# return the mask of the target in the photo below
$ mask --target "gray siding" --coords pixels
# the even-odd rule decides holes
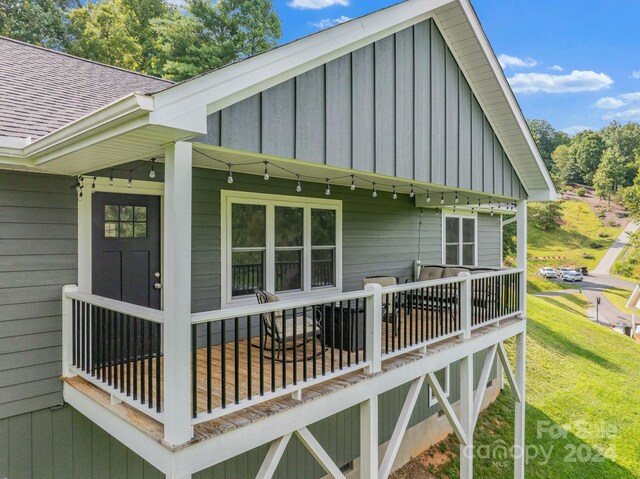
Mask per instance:
[[[9,172],[0,172],[0,418],[62,403],[59,376],[61,372],[61,291],[63,285],[77,283],[77,199],[72,189],[73,179],[66,177]]]
[[[197,139],[218,146],[393,176],[517,198],[525,196],[525,192],[490,124],[481,109],[455,59],[435,24],[429,20],[408,28],[314,69],[209,116],[208,136]]]
[[[497,267],[501,266],[502,261],[501,252],[502,251],[501,216],[497,214],[493,216],[486,214],[479,214],[477,226],[478,234],[478,244],[477,249],[478,265],[485,266]]]

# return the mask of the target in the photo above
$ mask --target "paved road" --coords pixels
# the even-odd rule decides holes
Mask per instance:
[[[576,284],[576,289],[561,290],[548,293],[541,293],[540,296],[551,296],[563,294],[570,294],[581,291],[592,305],[586,312],[593,320],[596,320],[596,308],[597,298],[602,298],[597,314],[599,322],[615,326],[620,323],[627,325],[631,325],[631,315],[623,313],[604,296],[603,291],[608,288],[614,287],[632,290],[636,284],[610,275],[609,273],[618,256],[629,241],[629,235],[638,230],[639,225],[631,223],[627,226],[605,254],[596,267],[589,275],[585,277],[583,282]]]

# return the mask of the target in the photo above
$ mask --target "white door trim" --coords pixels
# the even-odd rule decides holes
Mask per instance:
[[[134,180],[131,188],[129,188],[127,179],[113,178],[113,185],[109,185],[110,179],[101,177],[95,179],[95,189],[92,188],[93,178],[85,176],[82,201],[78,203],[78,281],[79,291],[91,294],[92,290],[92,192],[101,192],[127,194],[152,195],[160,197],[160,237],[162,245],[162,232],[164,217],[163,207],[164,183],[138,180]],[[164,263],[161,247],[161,270]]]

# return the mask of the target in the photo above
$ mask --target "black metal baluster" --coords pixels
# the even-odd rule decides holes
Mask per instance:
[[[113,312],[109,310],[107,313],[107,362],[107,383],[110,387],[112,384],[112,370],[111,366],[112,362],[113,336],[112,325],[113,321],[112,320]]]
[[[385,354],[389,354],[389,327],[390,323],[389,308],[388,296],[384,296],[385,304],[385,316],[383,320],[385,327]],[[373,302],[373,298],[369,300]],[[393,330],[392,335],[393,337]],[[365,307],[366,309],[366,304]]]
[[[271,312],[269,313],[272,319],[270,345],[271,355],[270,353],[271,361],[271,391],[274,392],[276,387],[276,382],[275,373],[276,369],[275,364],[275,357],[276,353],[275,338],[277,334],[277,327],[275,315],[275,312]]]
[[[260,350],[259,365],[259,378],[260,386],[259,384],[260,391],[260,395],[263,396],[264,394],[264,343],[265,339],[264,326],[262,317],[258,317],[259,327],[259,346]]]
[[[227,320],[220,321],[221,325],[220,336],[221,334],[221,346],[220,350],[221,358],[221,406],[223,409],[226,408],[226,322]]]
[[[335,357],[336,335],[336,324],[337,320],[336,313],[337,313],[336,306],[335,302],[331,303],[332,321],[332,332],[330,354],[331,365],[330,369],[333,373],[335,369]],[[324,370],[323,373],[324,375]]]
[[[103,340],[101,334],[101,317],[103,308],[97,307],[95,314],[95,327],[94,331],[95,341],[95,357],[94,361],[95,365],[95,375],[96,379],[101,379],[101,366],[102,362],[101,353],[103,345]]]
[[[141,319],[141,328],[140,332],[141,340],[141,348],[140,371],[140,400],[142,404],[146,404],[146,361],[145,361],[148,349],[146,342],[146,321]]]
[[[198,407],[198,397],[197,362],[197,324],[193,324],[191,330],[191,368],[192,408],[192,417],[195,418],[197,417]]]
[[[354,326],[353,321],[355,321],[357,325],[357,313],[354,318],[353,311],[351,305],[351,300],[347,300],[347,355],[347,367],[351,367],[351,352],[353,349],[357,349],[357,344],[353,345],[354,341],[352,339],[352,327]]]
[[[162,333],[162,326],[159,322],[156,325],[157,330],[156,337],[156,380],[155,378],[156,386],[156,412],[162,412],[161,389],[161,355]]]
[[[126,395],[129,396],[131,395],[131,337],[131,318],[128,314],[125,317],[126,341],[125,339],[126,351]]]
[[[119,313],[120,333],[120,391],[123,392],[125,391],[125,372],[124,374],[125,368],[125,356],[124,349],[125,336],[124,325],[125,327],[124,319],[124,315]]]
[[[147,369],[148,385],[148,405],[151,409],[153,406],[153,327],[154,323],[148,322],[147,326],[148,334],[148,365]]]
[[[313,338],[312,349],[313,358],[312,373],[314,380],[317,376],[317,324],[315,320],[316,316],[317,306],[313,304],[312,309],[314,319],[312,327]],[[328,322],[325,313],[324,318],[324,327],[321,334],[324,337],[326,329]]]
[[[247,396],[250,401],[252,398],[252,358],[251,353],[252,345],[251,316],[248,315],[246,318],[247,340],[246,339],[247,351]]]
[[[281,339],[281,350],[282,372],[282,389],[286,388],[286,343],[286,310],[282,310]],[[295,321],[295,317],[293,320]]]
[[[138,395],[138,332],[138,327],[139,319],[135,317],[132,317],[133,327],[132,337],[133,343],[133,379],[133,399],[137,401]]]
[[[78,326],[77,328],[78,309],[77,300],[72,299],[72,322],[71,320],[72,328],[72,362],[73,366],[77,366],[78,342]]]
[[[240,380],[239,376],[240,368],[239,338],[239,318],[235,316],[234,321],[234,398],[235,404],[239,404],[240,384]]]
[[[342,370],[343,368],[343,362],[344,342],[345,338],[344,321],[344,317],[343,312],[344,314],[343,304],[341,300],[338,304],[339,304],[339,331],[340,335],[339,348],[339,369]],[[335,342],[334,347],[335,349]]]
[[[297,338],[296,340],[297,334],[297,309],[293,307],[292,315],[293,343],[293,359],[292,357],[293,368],[292,375],[293,385],[297,385]],[[303,323],[306,322],[306,318],[303,317]]]
[[[367,313],[366,303],[366,299],[363,298],[362,301],[363,319],[364,317],[363,324],[363,329],[365,333],[367,330],[367,325],[370,320]],[[367,361],[367,343],[366,337],[363,346],[363,361]],[[356,308],[359,312],[358,305],[359,301],[356,298]],[[373,345],[374,348],[379,347],[379,345]],[[358,355],[356,358],[358,359]]]
[[[212,408],[212,397],[213,393],[212,388],[212,342],[211,338],[212,328],[212,323],[207,321],[206,326],[206,383],[207,405],[207,412],[211,414]]]
[[[325,327],[321,336],[322,337],[321,348],[321,374],[323,377],[326,373],[326,327]],[[332,330],[335,329],[334,313],[331,313],[331,317],[327,318],[326,325],[328,326],[329,322],[331,322],[331,326]],[[321,307],[325,311],[325,315],[327,312],[327,306],[326,304]],[[315,367],[314,369],[314,378],[315,376]],[[315,304],[314,307],[318,307]]]
[[[360,315],[359,302],[356,297],[354,306],[355,316],[355,342],[354,340],[355,346],[355,364],[358,365],[359,363],[359,346],[358,344],[360,336],[359,335],[359,323]]]
[[[308,373],[307,369],[308,367],[307,363],[308,357],[307,352],[308,334],[307,327],[308,329],[307,322],[307,317],[308,311],[306,305],[303,308],[303,319],[304,317],[303,326],[303,381],[306,382]],[[315,324],[315,316],[312,316],[312,320]],[[315,341],[315,338],[312,339]]]

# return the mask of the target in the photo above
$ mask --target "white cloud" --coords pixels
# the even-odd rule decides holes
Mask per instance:
[[[605,114],[602,118],[606,120],[617,120],[640,121],[640,108],[632,108],[625,110],[616,112],[612,112]]]
[[[550,67],[549,66],[549,70],[557,71],[561,72],[564,71],[563,67],[560,67],[562,66],[556,64]]]
[[[620,100],[621,99],[627,104],[635,102],[640,102],[640,92],[631,92],[633,93],[628,93],[619,95]]]
[[[573,125],[575,126],[570,126],[563,129],[562,131],[566,133],[571,136],[572,136],[582,131],[593,129],[589,127],[581,125]]]
[[[318,10],[336,5],[345,6],[349,6],[349,0],[291,0],[287,3],[289,7],[297,9],[307,9]]]
[[[593,71],[584,71],[574,70],[570,74],[560,75],[555,75],[543,73],[519,73],[508,79],[514,92],[517,93],[536,93],[540,92],[549,93],[569,93],[595,91],[608,88],[613,84],[613,80],[607,75],[603,73],[597,73]]]
[[[603,97],[598,100],[595,105],[597,108],[606,109],[616,109],[624,105],[626,103],[622,100],[617,98],[611,97]]]
[[[351,18],[344,15],[334,19],[328,18],[322,19],[317,22],[311,22],[310,24],[316,28],[323,29],[331,27],[351,20]]]
[[[636,71],[632,71],[631,76],[634,79],[640,79],[640,70]]]
[[[538,63],[537,61],[531,58],[522,59],[518,57],[512,56],[506,54],[502,54],[498,56],[498,60],[500,64],[503,69],[510,67],[519,68],[528,68],[536,66]]]

